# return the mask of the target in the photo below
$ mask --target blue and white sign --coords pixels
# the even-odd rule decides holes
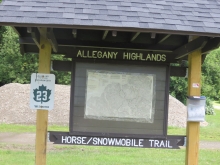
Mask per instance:
[[[54,102],[55,84],[55,75],[53,74],[46,74],[36,73],[32,73],[31,77],[30,96],[30,108],[33,109],[52,110],[54,107]]]

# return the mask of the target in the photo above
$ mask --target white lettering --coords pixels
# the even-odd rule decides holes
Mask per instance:
[[[124,146],[126,145],[125,139],[121,139],[121,145]]]
[[[93,145],[97,145],[98,144],[97,139],[95,136],[93,139]]]
[[[150,142],[150,147],[153,147],[153,141],[155,140],[149,140]]]
[[[120,138],[118,142],[118,139],[116,139],[116,143],[114,144],[119,145],[121,145],[121,140]]]
[[[165,145],[163,140],[161,140],[160,147],[165,147]]]
[[[61,140],[63,144],[65,140],[65,144],[66,142],[66,137],[64,136],[62,136],[62,140]]]
[[[82,143],[81,138],[82,137],[77,137],[77,144],[81,144]]]
[[[126,139],[126,146],[130,146],[131,142],[131,140],[130,139]]]
[[[103,141],[103,145],[107,145],[108,141],[108,139],[107,138],[103,138],[102,141]]]
[[[66,139],[67,143],[71,143],[72,139],[71,136],[70,136],[66,137]]]
[[[136,143],[136,139],[134,139],[134,146],[138,147],[136,146],[138,146]]]
[[[85,141],[87,137],[82,137],[82,144],[86,144],[86,142]]]
[[[102,144],[101,145],[103,144],[101,139],[99,137],[98,139],[97,142],[98,140],[98,145]]]
[[[115,141],[115,137],[114,139],[110,138],[109,140],[108,138],[109,145],[114,145]]]
[[[159,140],[155,140],[154,143],[154,147],[159,147]]]
[[[172,148],[174,147],[170,146],[170,141],[168,141],[168,148]]]
[[[139,147],[143,147],[143,143],[142,145],[144,139],[139,139]]]
[[[72,143],[76,144],[76,137],[74,136],[72,136]]]

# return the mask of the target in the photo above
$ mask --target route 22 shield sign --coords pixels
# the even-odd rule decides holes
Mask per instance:
[[[55,83],[55,75],[51,74],[32,73],[31,78],[30,97],[30,108],[33,109],[52,110],[54,106],[54,101]]]

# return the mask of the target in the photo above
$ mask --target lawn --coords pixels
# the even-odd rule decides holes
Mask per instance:
[[[220,106],[220,101],[213,101],[213,104],[217,106]]]
[[[200,140],[216,141],[220,141],[220,110],[215,110],[215,115],[206,115],[206,120],[209,124],[209,125],[205,127],[201,127],[200,132]],[[0,124],[0,132],[14,132],[21,133],[30,132],[34,132],[36,131],[36,127],[33,125],[24,125]],[[171,135],[184,135],[186,134],[186,130],[185,128],[169,127],[168,130],[168,134]],[[48,126],[48,130],[51,131],[68,131],[69,128],[67,126],[63,126],[51,125],[52,126]]]
[[[47,154],[47,164],[50,165],[112,165],[134,165],[132,164],[141,165],[149,164],[152,165],[184,165],[185,159],[185,149],[176,150],[160,149],[146,149],[134,148],[112,147],[79,146],[65,146],[57,145],[55,150],[49,150]],[[0,147],[0,165],[30,165],[34,164],[35,158],[35,153],[32,151],[27,151],[7,150],[2,144]],[[215,110],[216,115],[206,116],[206,119],[209,124],[207,127],[201,127],[200,136],[200,140],[220,141],[220,110]],[[200,149],[199,154],[199,165],[220,165],[220,150],[206,150]],[[4,124],[0,124],[0,132],[35,132],[35,126],[19,125]],[[185,135],[185,129],[181,128],[169,127],[168,134]],[[48,130],[55,131],[68,131],[68,126],[48,126]]]
[[[50,165],[135,165],[133,164],[140,165],[184,165],[185,153],[185,149],[178,150],[156,149],[141,149],[133,148],[111,147],[100,147],[78,146],[73,146],[71,147],[66,147],[65,150],[52,151],[48,152],[47,157],[47,164]],[[0,165],[30,165],[34,164],[34,152],[18,151],[0,150]],[[220,165],[220,150],[200,150],[199,165]]]
[[[220,141],[220,110],[215,110],[215,115],[206,115],[206,120],[209,124],[208,126],[204,127],[200,127],[200,140],[215,141]],[[171,135],[184,135],[186,134],[186,130],[185,128],[169,127],[168,130],[168,134]]]

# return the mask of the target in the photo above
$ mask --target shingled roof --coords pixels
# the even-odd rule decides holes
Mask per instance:
[[[152,31],[181,34],[181,33],[196,34],[211,36],[220,36],[220,0],[141,0],[132,0],[128,1],[120,0],[3,0],[2,4],[0,4],[0,24],[7,25],[18,26],[18,24],[33,26],[33,25],[40,26],[50,25],[50,27],[74,27],[74,26],[83,28],[88,27],[96,27],[96,29],[112,29],[117,28],[119,31],[121,28],[129,30],[139,29],[141,31]]]

